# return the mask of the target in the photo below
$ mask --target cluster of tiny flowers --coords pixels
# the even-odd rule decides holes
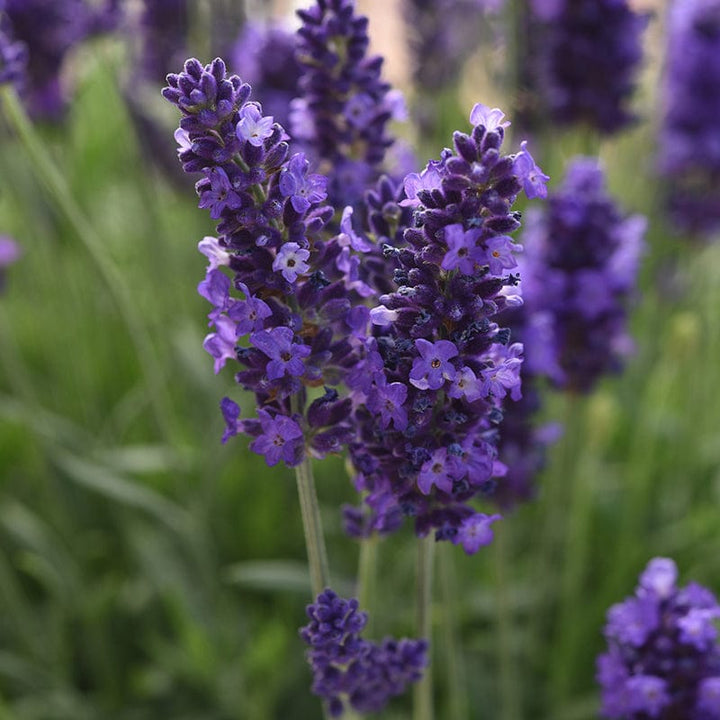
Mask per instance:
[[[716,120],[720,115],[720,0],[677,0],[672,4],[668,17],[668,44],[664,84],[665,109],[659,145],[661,170],[668,180],[668,199],[669,211],[677,225],[692,232],[707,233],[720,229],[720,126]]]
[[[11,265],[19,259],[21,253],[18,245],[11,237],[4,235],[0,235],[0,291],[3,290],[5,282],[5,271],[7,267]]]
[[[27,66],[21,87],[23,99],[30,113],[37,117],[53,119],[61,115],[66,103],[60,79],[64,60],[69,51],[91,35],[112,29],[119,18],[118,0],[109,0],[102,6],[98,7],[83,0],[4,0],[2,32],[23,43],[27,50]]]
[[[563,124],[586,123],[604,133],[616,133],[635,119],[627,107],[642,57],[641,37],[650,16],[633,12],[627,0],[531,0],[531,7],[538,22],[535,32],[541,33],[543,40],[534,44],[538,57],[531,57],[538,69],[537,87],[542,94],[541,104],[546,105],[553,122]]]
[[[183,73],[170,75],[163,96],[182,111],[181,128],[176,134],[181,145],[179,155],[185,171],[203,175],[196,185],[201,208],[207,208],[218,222],[218,238],[205,238],[198,247],[209,259],[208,274],[197,290],[214,306],[208,318],[213,329],[203,345],[214,358],[216,373],[230,360],[243,366],[236,376],[237,383],[256,394],[258,418],[240,421],[240,408],[227,397],[221,406],[227,425],[224,440],[242,431],[255,437],[250,448],[263,455],[270,466],[282,461],[291,466],[303,461],[306,440],[315,457],[339,450],[352,435],[349,419],[352,401],[335,390],[353,360],[359,341],[355,336],[367,324],[368,308],[358,306],[365,293],[365,285],[353,274],[350,250],[357,241],[346,211],[339,235],[322,232],[335,212],[326,203],[326,178],[309,172],[309,161],[302,152],[290,155],[285,130],[263,113],[260,104],[248,101],[251,88],[234,75],[227,76],[224,64],[219,58],[204,67],[196,60],[187,60]],[[306,389],[325,386],[325,393],[311,402],[305,413]]]
[[[233,47],[230,62],[232,69],[247,82],[252,85],[254,93],[262,98],[264,110],[284,127],[289,127],[289,109],[291,101],[296,97],[301,70],[295,56],[295,34],[278,23],[270,24],[253,21],[247,21]]]
[[[633,346],[626,332],[628,300],[634,292],[646,223],[644,216],[624,216],[605,189],[603,171],[594,158],[577,158],[570,163],[564,183],[550,198],[544,211],[529,212],[523,240],[526,252],[523,279],[524,298],[533,320],[523,339],[534,349],[527,354],[526,363],[531,372],[548,377],[556,386],[576,392],[589,392],[602,375],[620,370],[623,358]]]
[[[187,41],[190,23],[188,0],[144,0],[142,13],[139,22],[139,35],[141,40],[140,63],[143,76],[148,80],[162,81],[171,69],[177,67],[187,56]]]
[[[720,646],[717,639],[717,622],[720,617],[720,608],[714,595],[704,587],[692,582],[681,588],[676,587],[677,569],[672,559],[654,558],[642,573],[635,595],[609,609],[605,634],[610,648],[597,659],[597,679],[602,688],[602,709],[605,716],[627,720],[645,720],[650,717],[659,720],[718,720],[720,716]]]
[[[508,235],[520,226],[518,215],[510,207],[523,189],[528,197],[544,197],[546,178],[523,144],[515,156],[500,153],[506,126],[502,111],[477,104],[470,115],[472,134],[454,133],[454,150],[446,149],[439,161],[431,161],[422,173],[405,177],[403,206],[413,208],[413,225],[404,231],[404,246],[386,246],[386,253],[395,259],[394,290],[378,297],[379,304],[369,312],[375,332],[365,342],[366,355],[346,380],[355,395],[357,438],[350,446],[350,456],[358,473],[355,482],[371,512],[363,524],[358,512],[348,517],[355,532],[393,531],[405,516],[415,517],[416,531],[421,536],[436,528],[436,538],[453,541],[471,554],[492,540],[491,523],[500,517],[476,512],[466,501],[476,496],[490,495],[503,468],[497,460],[497,430],[505,397],[519,399],[522,345],[510,342],[510,331],[494,322],[497,314],[521,300],[511,290],[517,282],[514,240]]]
[[[391,698],[401,694],[408,685],[419,680],[428,661],[427,654],[428,646],[426,640],[418,640],[385,638],[380,644],[359,637],[367,622],[367,614],[358,610],[358,603],[356,599],[345,600],[329,589],[325,589],[306,610],[310,621],[300,632],[302,639],[311,647],[306,654],[314,676],[312,689],[315,694],[325,699],[330,717],[340,717],[347,706],[360,713],[379,713]]]
[[[403,98],[381,79],[382,56],[367,56],[369,42],[367,17],[356,15],[353,0],[318,0],[313,7],[297,12],[303,22],[297,33],[297,59],[301,67],[300,97],[293,102],[290,127],[293,142],[298,142],[328,179],[328,201],[336,207],[358,204],[367,188],[378,179],[387,148],[394,142],[387,132],[388,121],[394,117],[400,119],[405,115]]]

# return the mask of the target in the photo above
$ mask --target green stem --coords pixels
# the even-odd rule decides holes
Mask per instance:
[[[433,558],[435,541],[433,534],[429,533],[427,537],[418,539],[417,574],[417,604],[416,608],[418,637],[426,638],[430,644],[429,658],[432,656],[432,582]],[[432,675],[432,662],[430,661],[421,680],[414,685],[413,708],[413,720],[433,720]]]
[[[48,151],[25,112],[15,92],[10,87],[2,87],[0,91],[0,105],[7,120],[21,142],[32,164],[37,178],[45,187],[49,195],[70,224],[95,264],[117,306],[126,326],[146,378],[146,388],[158,427],[166,438],[170,436],[168,419],[171,415],[166,397],[164,376],[155,357],[147,330],[132,301],[132,296],[123,276],[108,254],[104,244],[88,222],[72,194],[66,179],[52,160]]]
[[[369,637],[373,636],[373,614],[377,577],[377,563],[379,539],[376,533],[361,541],[358,566],[357,593],[360,608],[368,614],[368,621],[365,631]]]
[[[454,547],[447,542],[437,549],[442,553],[439,571],[440,588],[442,604],[441,611],[442,633],[446,666],[446,676],[448,687],[447,710],[447,717],[459,720],[469,717],[469,704],[467,692],[467,681],[462,652],[458,638],[458,625],[459,611],[457,605],[458,587],[455,563]]]
[[[305,458],[295,469],[304,533],[309,565],[312,591],[314,598],[330,585],[328,563],[317,496],[315,486],[310,457],[306,454]]]
[[[508,560],[508,551],[506,533],[508,528],[504,527],[496,536],[493,545],[496,573],[497,634],[500,687],[500,720],[517,720],[521,719],[522,696],[522,684],[519,680],[513,656],[512,639],[512,613],[510,600],[508,596],[507,568],[511,566]]]

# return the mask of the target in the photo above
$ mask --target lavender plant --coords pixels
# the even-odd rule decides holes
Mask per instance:
[[[533,63],[535,69],[530,71],[535,89],[540,95],[539,104],[549,115],[553,122],[565,125],[583,123],[605,134],[612,134],[628,126],[636,116],[628,109],[642,57],[641,37],[650,16],[633,11],[627,0],[529,0],[535,21],[530,32],[540,34],[542,41],[532,42],[532,52],[524,59]]]
[[[382,56],[368,56],[368,18],[356,14],[353,0],[319,0],[310,9],[298,11],[303,24],[298,31],[296,56],[301,68],[299,84],[300,96],[294,103],[291,115],[291,136],[328,179],[327,189],[329,202],[337,207],[358,204],[367,188],[379,178],[386,150],[394,142],[386,128],[392,116],[402,117],[404,111],[403,98],[381,79]]]
[[[602,712],[607,717],[628,720],[659,719],[715,720],[720,717],[720,647],[718,643],[716,622],[720,617],[720,606],[712,592],[693,581],[682,588],[677,586],[677,567],[671,559],[653,558],[642,574],[634,595],[609,609],[604,633],[610,647],[597,659],[597,679],[602,689]]]
[[[546,178],[523,143],[518,153],[501,153],[506,125],[501,111],[476,104],[471,113],[472,132],[454,134],[454,147],[400,185],[383,176],[371,187],[391,138],[386,134],[388,86],[379,80],[380,59],[366,59],[366,18],[356,18],[352,1],[320,0],[314,8],[301,12],[300,49],[304,111],[314,132],[302,138],[331,177],[311,171],[311,158],[303,151],[291,152],[289,133],[250,98],[251,90],[218,59],[203,67],[198,60],[188,60],[181,74],[171,74],[162,95],[182,111],[179,157],[186,173],[198,173],[199,204],[218,222],[218,238],[207,237],[198,245],[210,264],[198,291],[212,304],[204,347],[213,357],[216,374],[228,363],[236,365],[236,382],[255,394],[257,418],[242,418],[239,404],[227,397],[220,403],[226,426],[223,441],[242,432],[254,438],[249,446],[272,466],[282,463],[297,469],[316,603],[308,610],[312,620],[334,619],[333,644],[311,624],[304,632],[315,677],[315,691],[327,700],[330,714],[340,714],[346,703],[358,711],[373,711],[420,676],[427,648],[425,641],[385,641],[378,646],[356,637],[365,621],[352,620],[358,603],[340,599],[328,588],[328,571],[309,461],[347,448],[356,471],[355,486],[365,497],[368,516],[357,510],[348,514],[355,534],[395,530],[406,516],[414,517],[416,534],[454,542],[472,554],[492,540],[492,525],[500,516],[477,512],[468,501],[491,493],[504,468],[497,458],[498,431],[505,397],[519,399],[522,348],[495,319],[502,310],[517,303],[513,232],[521,225],[512,205],[520,192],[543,198]],[[362,163],[368,172],[359,175],[366,199],[337,182],[348,162]],[[361,211],[355,225],[353,203]],[[332,196],[333,181],[342,192]]]
[[[575,392],[589,392],[603,375],[620,370],[623,358],[632,347],[626,328],[627,305],[634,291],[646,224],[645,218],[639,215],[625,216],[605,189],[604,171],[593,158],[578,158],[570,163],[564,183],[558,191],[550,196],[546,212],[530,212],[523,239],[527,256],[527,272],[524,277],[525,297],[529,312],[533,315],[533,325],[524,340],[535,349],[527,356],[530,370],[547,377],[558,387]]]
[[[699,234],[708,234],[720,228],[720,134],[716,120],[720,111],[720,3],[716,0],[689,0],[671,4],[668,14],[668,38],[664,85],[664,111],[659,144],[659,166],[667,184],[667,205],[673,221],[682,229]]]

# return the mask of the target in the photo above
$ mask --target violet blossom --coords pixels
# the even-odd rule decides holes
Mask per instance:
[[[671,4],[667,15],[668,41],[663,88],[663,110],[661,131],[658,143],[660,171],[665,179],[668,210],[675,223],[684,230],[700,234],[708,234],[720,228],[720,130],[717,119],[720,109],[720,0],[677,0]]]
[[[634,293],[646,222],[644,216],[626,216],[606,191],[603,171],[594,158],[577,158],[570,163],[564,183],[549,199],[546,210],[530,212],[523,240],[526,252],[524,263],[523,292],[528,314],[534,319],[525,332],[541,331],[541,339],[524,338],[538,350],[528,354],[527,361],[530,372],[548,377],[556,386],[577,392],[589,392],[603,375],[619,371],[631,345],[627,332],[628,304]]]
[[[357,439],[350,444],[350,455],[357,472],[355,486],[365,494],[366,520],[356,510],[346,509],[347,527],[352,533],[389,532],[397,528],[403,515],[414,519],[419,536],[434,530],[436,539],[449,540],[473,552],[492,537],[486,517],[467,502],[475,497],[491,497],[504,468],[496,453],[504,403],[520,398],[521,345],[510,342],[510,332],[495,322],[519,278],[511,272],[513,244],[509,235],[520,226],[518,216],[511,209],[530,168],[537,168],[526,146],[513,156],[500,154],[506,125],[501,111],[478,104],[470,114],[475,124],[470,134],[454,133],[454,150],[447,150],[422,173],[405,179],[411,197],[396,201],[395,208],[412,206],[415,214],[400,243],[396,238],[384,245],[385,254],[395,262],[392,289],[378,297],[379,305],[371,310],[372,334],[365,342],[365,357],[347,379],[356,402]],[[397,386],[395,399],[401,402],[393,419],[379,398]],[[530,194],[542,194],[543,173],[537,169]],[[508,260],[495,263],[494,251]]]

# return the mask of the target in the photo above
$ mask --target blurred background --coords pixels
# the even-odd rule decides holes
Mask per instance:
[[[253,21],[276,17],[291,32],[298,3],[214,2],[88,4],[95,20],[61,42],[55,105],[4,96],[0,129],[0,235],[15,238],[21,256],[3,269],[0,299],[0,720],[258,720],[320,717],[298,632],[310,594],[301,523],[292,471],[267,467],[242,438],[223,446],[219,398],[238,391],[229,372],[215,376],[203,347],[207,305],[195,292],[206,265],[195,247],[213,228],[175,158],[176,113],[159,97],[165,73],[180,70],[184,57],[226,55],[230,69],[258,85],[253,98],[270,102],[269,55],[251,62],[248,39],[236,44]],[[471,558],[446,543],[438,548],[434,657],[438,718],[581,720],[598,716],[599,701],[594,676],[606,609],[632,591],[638,574],[652,556],[674,557],[682,575],[720,591],[720,250],[710,233],[680,231],[667,214],[667,182],[657,175],[666,55],[666,9],[661,2],[636,5],[648,17],[636,90],[630,101],[637,122],[612,135],[531,119],[513,124],[512,147],[530,135],[534,157],[558,186],[568,160],[579,152],[600,155],[611,194],[626,212],[646,214],[649,222],[638,293],[631,302],[630,329],[635,347],[622,373],[604,378],[593,392],[573,399],[544,387],[538,423],[563,422],[564,434],[549,450],[534,500],[519,505],[496,525],[496,542]],[[450,143],[453,129],[468,129],[467,116],[475,101],[503,108],[511,119],[531,116],[518,80],[518,3],[485,3],[461,49],[457,65],[430,87],[432,63],[417,75],[419,24],[399,2],[366,1],[373,51],[387,56],[385,76],[406,93],[411,119],[393,130],[415,150],[421,166]],[[414,537],[409,528],[381,542],[374,635],[413,635]],[[341,457],[315,464],[335,589],[352,594],[359,547],[343,533],[339,506],[356,500]],[[409,717],[406,697],[380,715],[387,719]],[[436,9],[430,25],[438,30],[448,18]]]

